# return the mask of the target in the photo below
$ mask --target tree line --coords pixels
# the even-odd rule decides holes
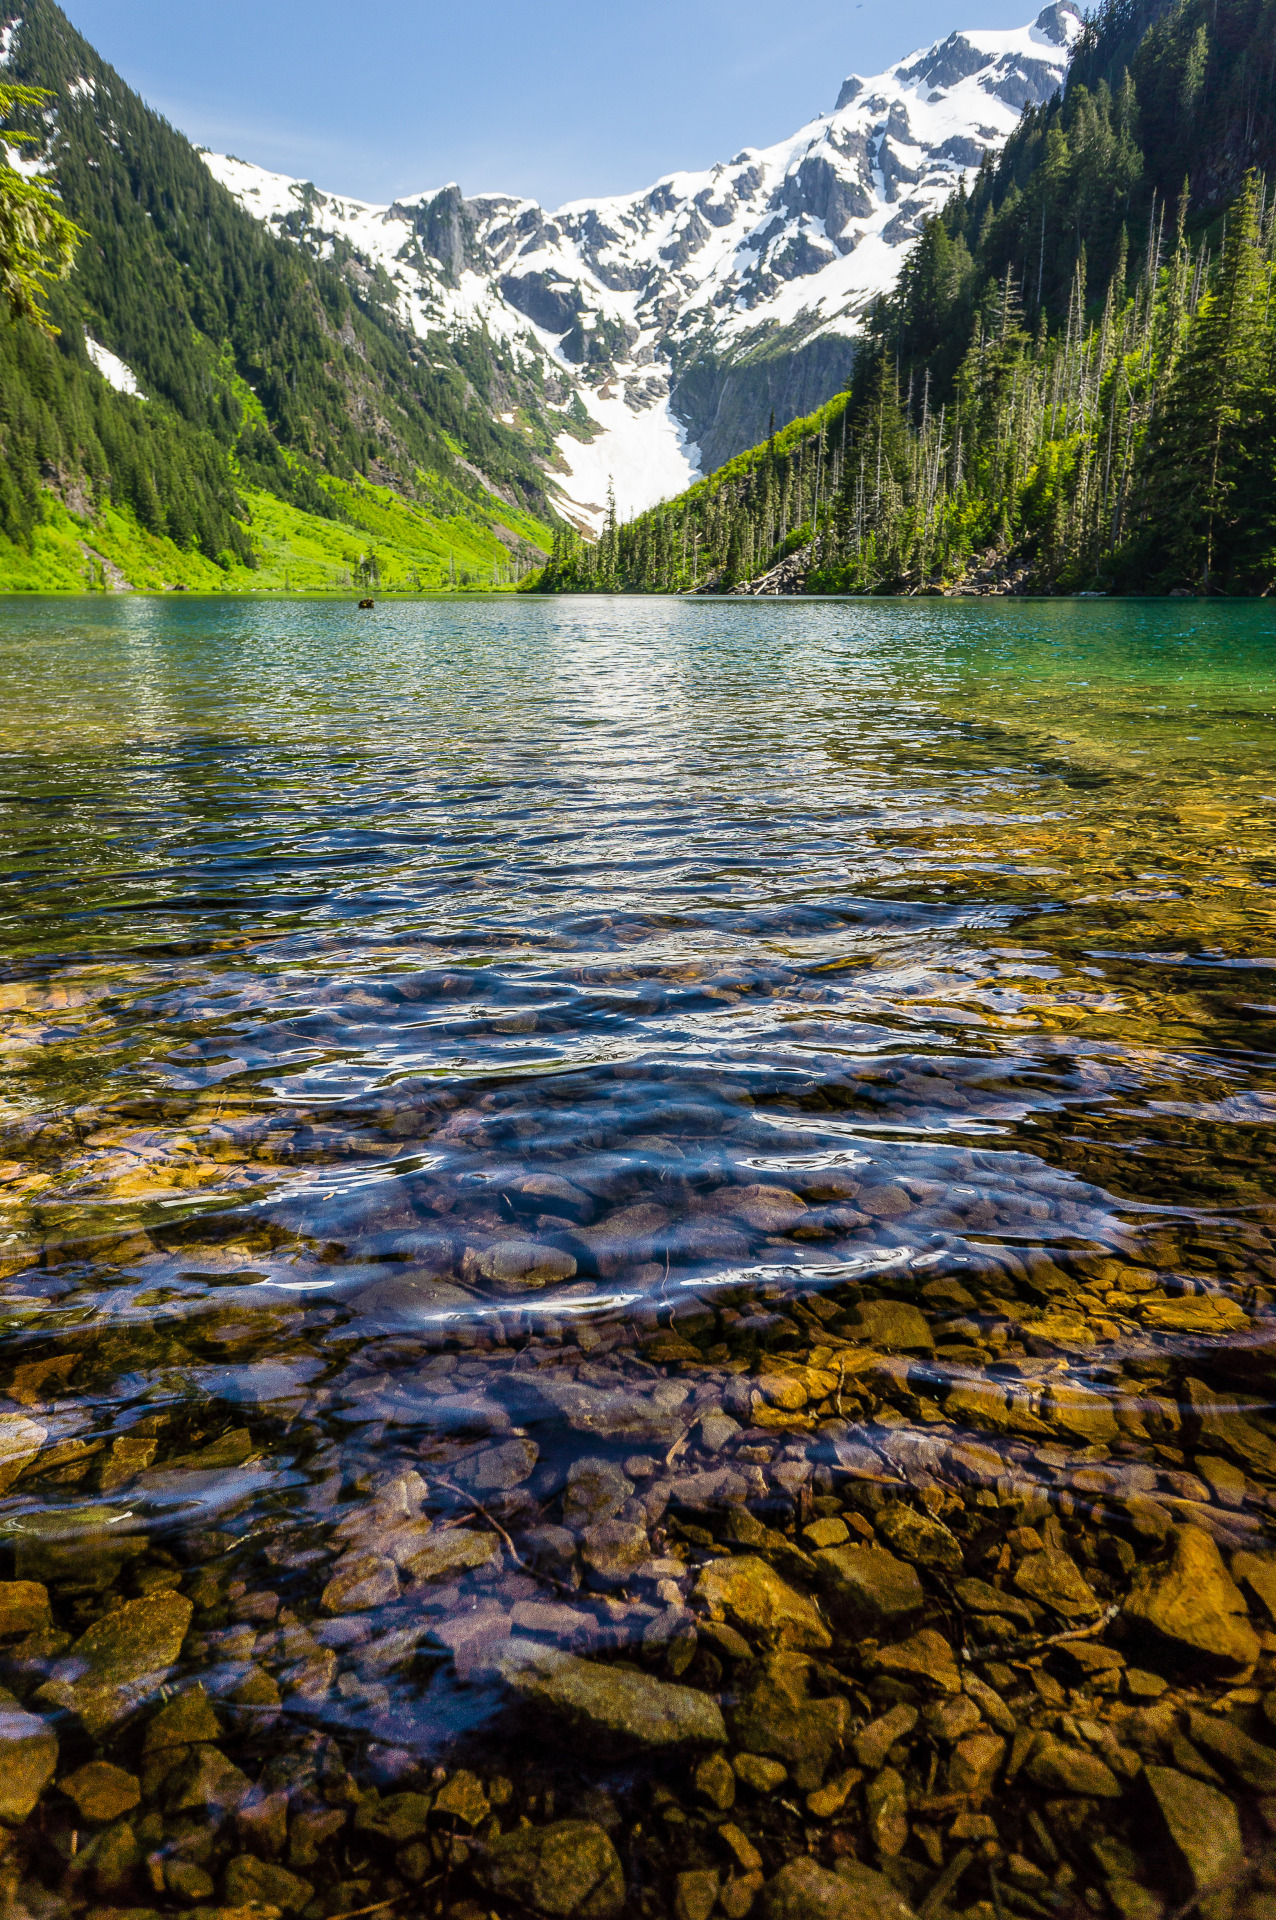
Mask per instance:
[[[1241,0],[1177,0],[1171,7],[1112,0],[1083,31],[1063,94],[1027,113],[1008,145],[926,225],[892,292],[871,311],[851,390],[679,497],[619,527],[612,516],[594,547],[564,534],[540,582],[546,589],[676,591],[757,587],[812,591],[923,591],[1009,581],[1026,591],[1268,592],[1276,581],[1271,517],[1276,486],[1276,318],[1271,295],[1276,229],[1269,163],[1275,163],[1276,9]]]

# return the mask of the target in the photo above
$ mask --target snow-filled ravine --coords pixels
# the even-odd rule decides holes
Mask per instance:
[[[323,255],[339,247],[355,280],[392,298],[402,318],[422,339],[484,325],[544,390],[544,411],[563,416],[553,481],[565,512],[589,530],[600,526],[610,482],[622,518],[677,492],[702,471],[686,368],[708,353],[716,365],[757,347],[779,327],[805,350],[824,336],[853,339],[867,303],[892,284],[923,220],[1010,135],[1026,106],[1043,102],[1060,86],[1080,20],[1071,0],[1053,0],[1030,25],[1016,30],[956,32],[877,76],[847,78],[833,108],[780,144],[744,151],[704,172],[673,173],[636,195],[575,201],[551,213],[529,200],[490,194],[466,198],[455,184],[381,206],[350,199],[227,156],[205,154],[208,167],[254,215]]]

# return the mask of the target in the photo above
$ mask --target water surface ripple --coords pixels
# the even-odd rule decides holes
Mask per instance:
[[[1267,609],[1171,603],[448,601],[382,606],[105,599],[0,606],[0,1376],[0,1659],[5,1887],[30,1912],[268,1908],[313,1920],[365,1911],[740,1920],[910,1909],[989,1920],[1057,1913],[1271,1919],[1276,1808],[1276,1217],[1272,1196],[1276,646]]]

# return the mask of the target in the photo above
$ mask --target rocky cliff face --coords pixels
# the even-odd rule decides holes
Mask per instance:
[[[878,76],[845,80],[832,110],[771,149],[749,149],[702,173],[674,173],[636,195],[574,202],[552,213],[523,199],[497,195],[466,198],[455,184],[384,208],[346,199],[224,156],[207,155],[208,166],[259,218],[316,253],[337,258],[366,291],[393,305],[420,337],[487,332],[508,344],[526,380],[528,433],[550,438],[564,509],[585,526],[598,526],[611,478],[622,514],[653,503],[763,436],[771,410],[781,422],[836,393],[850,371],[858,322],[868,301],[891,284],[922,222],[1013,128],[1025,106],[1045,100],[1060,84],[1079,21],[1072,0],[1053,0],[1030,26],[1013,31],[955,33]]]

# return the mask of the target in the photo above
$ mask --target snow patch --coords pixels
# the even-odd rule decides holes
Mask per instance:
[[[555,442],[568,471],[556,478],[575,511],[569,516],[598,533],[605,517],[608,486],[614,487],[618,518],[625,521],[651,505],[680,493],[699,476],[699,448],[687,441],[685,432],[672,413],[667,397],[635,413],[621,393],[605,390],[599,394],[584,386],[580,391],[585,408],[604,432],[587,444],[564,432]]]
[[[7,66],[10,62],[16,36],[24,23],[20,17],[5,25],[0,27],[0,67]]]
[[[146,396],[141,391],[135,375],[123,360],[86,334],[85,347],[91,361],[108,384],[119,393],[145,400]]]

